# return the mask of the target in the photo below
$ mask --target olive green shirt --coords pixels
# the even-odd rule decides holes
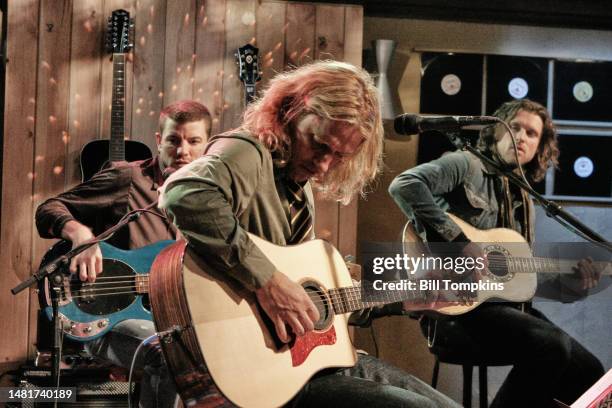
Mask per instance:
[[[276,270],[272,264],[250,239],[247,231],[283,247],[291,235],[289,208],[284,181],[286,179],[284,170],[275,166],[270,151],[257,140],[244,134],[214,136],[209,143],[204,156],[175,172],[167,181],[160,191],[160,207],[166,210],[168,214],[187,240],[190,246],[205,262],[218,271],[226,273],[243,284],[247,289],[253,290],[264,285]],[[305,189],[309,212],[314,213],[312,187],[306,182]]]

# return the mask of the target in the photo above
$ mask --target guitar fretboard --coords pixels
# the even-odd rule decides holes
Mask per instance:
[[[109,149],[109,158],[111,162],[121,161],[125,161],[124,136],[124,115],[125,93],[125,54],[116,52],[113,56],[113,83],[111,113],[111,127]]]
[[[427,300],[428,291],[416,290],[388,290],[380,291],[368,286],[363,288],[359,285],[354,286],[331,289],[328,292],[335,313],[342,314],[351,312],[371,307],[384,305],[408,300],[423,301]],[[368,299],[377,299],[370,301],[361,300],[364,293]]]
[[[534,257],[505,257],[503,262],[507,262],[507,267],[510,272],[518,273],[522,272],[527,273],[551,273],[574,274],[573,266],[574,268],[579,260]],[[610,264],[609,262],[595,262],[593,263],[599,267],[603,274],[610,274],[609,268]],[[489,257],[489,268],[503,261],[494,257]]]

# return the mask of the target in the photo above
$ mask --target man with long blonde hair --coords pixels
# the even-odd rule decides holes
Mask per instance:
[[[285,343],[312,330],[320,317],[318,310],[302,287],[279,271],[251,241],[248,232],[281,246],[298,243],[313,238],[313,185],[326,198],[346,203],[359,194],[364,194],[367,186],[377,175],[381,162],[383,131],[377,91],[366,72],[349,64],[322,60],[274,77],[260,99],[246,109],[243,126],[212,138],[203,157],[175,173],[165,185],[160,201],[195,252],[210,266],[241,283],[244,288],[254,292],[261,307],[274,324],[278,338]],[[291,406],[323,406],[448,407],[456,404],[417,379],[372,357],[361,355],[356,366],[330,375],[317,375],[292,401]]]

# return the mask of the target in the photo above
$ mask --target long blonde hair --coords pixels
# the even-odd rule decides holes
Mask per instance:
[[[325,198],[348,203],[356,193],[364,195],[368,184],[374,180],[382,164],[383,128],[377,91],[368,73],[362,69],[347,63],[332,61],[318,61],[278,75],[274,77],[260,99],[251,104],[246,110],[241,128],[259,140],[278,157],[277,164],[281,166],[286,165],[291,156],[292,126],[303,116],[310,113],[328,120],[346,122],[357,128],[364,140],[356,155],[332,169],[324,178],[315,182],[315,186]]]

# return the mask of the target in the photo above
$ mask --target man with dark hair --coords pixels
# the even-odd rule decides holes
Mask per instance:
[[[553,407],[553,397],[570,404],[603,374],[603,366],[593,355],[529,304],[503,303],[485,303],[467,314],[446,320],[423,317],[421,323],[424,334],[437,337],[428,339],[446,347],[453,347],[448,338],[450,324],[457,325],[474,343],[474,348],[487,360],[503,358],[514,362],[514,366],[490,407]],[[450,212],[479,229],[502,227],[513,229],[522,234],[529,243],[533,242],[534,210],[532,201],[526,193],[508,182],[507,177],[501,176],[472,153],[465,151],[457,151],[403,172],[390,185],[389,192],[403,211],[415,224],[418,231],[429,241],[457,242],[464,256],[476,258],[483,255],[480,246],[470,242],[460,228],[445,212]],[[517,171],[517,160],[512,141],[514,136],[518,150],[518,161],[525,169],[529,182],[542,180],[550,163],[556,164],[559,151],[557,147],[556,134],[549,113],[542,105],[528,100],[516,100],[502,105],[493,115],[509,123],[512,135],[501,124],[484,129],[479,144],[480,151],[508,170]],[[600,276],[589,258],[579,262],[578,268],[586,289],[593,287]]]
[[[74,247],[111,227],[130,210],[143,208],[157,200],[157,189],[169,174],[202,155],[210,133],[211,117],[206,107],[194,101],[184,100],[165,107],[160,113],[159,130],[156,134],[158,153],[154,158],[142,161],[114,163],[101,171],[89,180],[41,204],[36,211],[36,223],[40,236],[44,238],[62,238],[71,241]],[[162,240],[175,238],[175,233],[168,222],[158,217],[145,216],[140,218],[115,234],[108,242],[121,249],[138,248]],[[99,247],[96,245],[71,260],[70,272],[79,272],[82,280],[95,281],[96,275],[101,273],[102,258]]]
[[[208,109],[200,103],[188,99],[170,104],[161,111],[159,122],[159,130],[156,134],[158,153],[155,157],[143,161],[114,163],[97,173],[89,180],[41,204],[36,211],[36,223],[40,236],[44,238],[61,238],[71,241],[74,248],[113,226],[129,211],[146,207],[158,199],[157,189],[161,186],[168,175],[201,156],[210,134],[212,120]],[[86,343],[86,349],[92,354],[109,360],[118,365],[129,367],[135,351],[140,343],[155,332],[153,321],[130,319],[117,324],[107,335]],[[107,242],[120,249],[135,249],[161,241],[176,238],[176,229],[164,218],[148,214],[144,214],[115,233]],[[155,400],[175,400],[173,381],[166,371],[159,350],[154,346],[143,350],[144,357],[137,361],[145,367],[141,393],[141,405],[146,406],[155,406]],[[94,282],[97,275],[102,273],[102,254],[97,244],[72,259],[69,269],[72,274],[78,272],[82,281]],[[166,389],[157,396],[158,383]]]

